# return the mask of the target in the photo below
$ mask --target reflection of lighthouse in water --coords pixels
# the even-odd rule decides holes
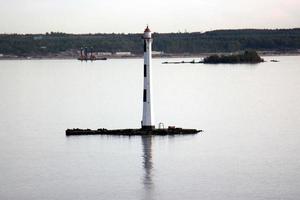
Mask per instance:
[[[152,136],[148,135],[150,136],[142,136],[143,154],[143,158],[144,176],[143,181],[145,189],[150,191],[147,192],[151,192],[153,183],[152,182],[152,170],[153,166],[152,159]]]

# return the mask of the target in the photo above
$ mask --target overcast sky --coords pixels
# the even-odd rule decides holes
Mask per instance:
[[[113,32],[117,33],[142,32],[147,23],[154,32],[182,32],[186,31],[190,32],[220,29],[257,28],[289,28],[300,27],[300,0],[253,0],[251,1],[241,0],[147,0],[47,0],[0,0],[0,33],[42,33],[54,31],[73,33],[95,33],[104,32],[109,33]]]

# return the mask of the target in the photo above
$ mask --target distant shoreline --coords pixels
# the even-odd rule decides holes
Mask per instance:
[[[26,56],[20,56],[10,55],[8,56],[4,56],[0,57],[0,60],[77,60],[77,57],[71,56],[60,55],[50,56],[30,56],[24,57]],[[236,53],[236,52],[229,53],[227,52],[217,52],[215,53],[208,53],[190,54],[186,53],[180,54],[173,54],[157,55],[153,55],[154,60],[155,59],[160,58],[189,58],[197,58],[195,57],[203,58],[210,55],[219,54],[217,55],[223,54],[228,55]],[[295,52],[285,52],[265,51],[258,51],[258,54],[263,57],[268,56],[300,56],[300,52],[299,51]],[[142,59],[144,55],[132,55],[130,56],[104,56],[108,59]]]
[[[225,55],[231,52],[235,54],[244,51],[258,51],[261,56],[274,55],[300,54],[300,28],[292,28],[288,29],[239,29],[217,30],[204,32],[166,33],[153,33],[154,39],[152,53],[153,57],[168,58],[197,57],[206,57],[216,53]],[[96,58],[120,59],[129,58],[141,58],[143,53],[141,33],[129,34],[118,34],[114,33],[106,34],[70,34],[58,32],[51,32],[44,34],[0,34],[0,39],[1,43],[0,50],[0,59],[77,59],[82,52],[81,49],[85,49],[90,57],[91,51]]]

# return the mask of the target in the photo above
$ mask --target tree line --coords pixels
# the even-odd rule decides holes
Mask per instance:
[[[203,53],[226,52],[232,52],[248,50],[271,51],[291,51],[300,49],[300,27],[293,29],[250,29],[228,30],[218,30],[205,32],[181,33],[154,33],[153,36],[154,37],[153,50],[171,54],[180,53]],[[46,55],[52,53],[59,53],[70,50],[78,50],[82,47],[93,47],[94,51],[101,52],[113,52],[128,51],[140,55],[143,51],[143,47],[141,37],[142,34],[79,34],[71,34],[54,32],[43,34],[0,34],[0,54],[27,55]]]

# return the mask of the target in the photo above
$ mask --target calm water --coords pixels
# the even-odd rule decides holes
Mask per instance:
[[[0,61],[0,199],[44,200],[63,199],[69,200],[78,199],[125,199],[132,200],[149,199],[180,200],[184,199],[219,200],[256,200],[277,199],[294,200],[300,197],[300,57],[294,56],[285,57],[266,57],[267,60],[278,59],[279,63],[268,62],[256,65],[162,65],[161,62],[172,59],[155,59],[153,68],[154,98],[154,106],[156,122],[190,128],[204,129],[205,133],[194,136],[166,137],[125,137],[97,136],[65,137],[65,129],[78,127],[83,128],[118,128],[139,127],[142,113],[142,93],[143,63],[141,59],[113,60],[82,63],[75,60],[52,60]]]

